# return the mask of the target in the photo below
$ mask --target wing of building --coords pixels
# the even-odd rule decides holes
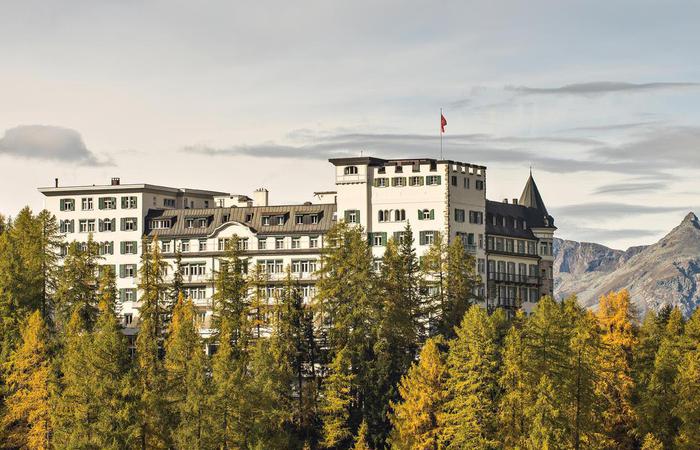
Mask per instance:
[[[519,200],[497,202],[486,199],[486,167],[457,161],[429,159],[386,159],[361,157],[331,159],[337,191],[315,193],[314,201],[291,205],[269,205],[267,190],[258,188],[251,197],[214,191],[166,187],[146,184],[122,184],[115,178],[109,185],[75,186],[40,188],[45,197],[45,208],[55,214],[68,241],[86,242],[90,233],[99,244],[105,263],[114,266],[120,297],[121,312],[128,333],[138,329],[138,295],[136,278],[141,250],[141,235],[158,236],[165,259],[173,269],[177,250],[182,256],[182,268],[187,294],[198,306],[203,323],[209,323],[214,285],[213,278],[227,242],[236,234],[242,250],[251,262],[265,268],[269,279],[268,296],[273,297],[288,266],[301,284],[307,301],[314,297],[315,271],[319,263],[325,235],[337,220],[361,225],[366,232],[375,258],[380,259],[390,237],[400,239],[407,223],[414,229],[416,254],[423,255],[440,233],[452,239],[461,238],[467,252],[474,256],[478,271],[484,282],[477,293],[490,311],[501,306],[511,312],[518,308],[530,311],[542,295],[552,295],[552,238],[556,229],[531,173]]]

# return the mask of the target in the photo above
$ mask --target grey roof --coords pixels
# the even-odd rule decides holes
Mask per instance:
[[[328,161],[337,166],[351,165],[355,164],[373,166],[389,166],[423,164],[455,164],[469,166],[477,168],[486,169],[486,167],[482,165],[468,163],[450,160],[427,158],[412,158],[390,159],[385,159],[374,157],[345,157],[341,158],[330,158]]]
[[[517,204],[519,205],[486,200],[486,219],[485,226],[487,234],[518,237],[528,239],[536,239],[531,230],[533,228],[556,228],[552,216],[543,214],[539,209]],[[506,227],[503,226],[503,218],[506,217]],[[522,221],[526,222],[526,230],[522,226]],[[496,218],[496,223],[494,226],[493,219],[494,215]],[[514,221],[518,221],[518,226],[516,227]]]
[[[226,223],[235,222],[241,223],[249,227],[258,234],[264,235],[326,233],[334,223],[335,204],[303,204],[301,205],[280,205],[270,206],[185,209],[151,210],[146,219],[146,229],[148,235],[168,236],[172,237],[199,236],[207,236]],[[154,230],[150,229],[151,219],[170,218],[174,220],[170,228],[165,230],[161,229]],[[207,218],[207,225],[203,228],[186,228],[186,218]],[[276,225],[275,217],[284,216],[285,220],[283,225]],[[262,220],[263,216],[271,216],[270,225],[263,225]],[[295,216],[304,215],[304,223],[297,225]],[[310,217],[314,214],[318,215],[318,223],[313,224]]]
[[[95,193],[126,192],[138,192],[145,191],[166,192],[170,194],[183,195],[183,194],[213,196],[230,195],[229,193],[207,190],[184,188],[176,188],[164,186],[148,184],[119,184],[115,185],[94,185],[72,186],[46,187],[41,187],[37,190],[47,196],[66,194]]]
[[[546,208],[531,172],[527,182],[519,200],[519,204],[527,207],[534,208],[540,211],[545,216],[549,215]]]

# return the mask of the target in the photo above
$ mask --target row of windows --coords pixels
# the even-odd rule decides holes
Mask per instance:
[[[124,255],[133,254],[138,254],[138,241],[123,241],[119,243],[120,245],[120,254]],[[98,243],[99,255],[114,255],[114,241],[103,241]],[[60,248],[59,252],[61,257],[67,256],[67,245],[63,244]],[[87,243],[83,242],[79,244],[81,251],[87,251]]]
[[[82,233],[101,232],[117,232],[116,219],[112,218],[108,218],[104,219],[78,219],[78,232]],[[122,231],[138,231],[138,218],[132,217],[130,218],[121,218],[119,230]],[[59,229],[61,233],[75,233],[75,219],[67,219],[59,221]]]
[[[389,187],[422,186],[424,185],[433,186],[441,184],[441,176],[437,175],[429,175],[431,176],[391,177],[382,177],[374,178],[373,183],[373,187]]]
[[[484,180],[475,180],[474,187],[477,190],[484,190]],[[470,179],[467,177],[462,177],[462,184],[464,189],[470,189]],[[460,184],[458,181],[458,176],[452,174],[451,179],[451,185],[456,187]]]
[[[528,241],[516,239],[504,238],[489,236],[487,239],[487,250],[511,253],[532,255],[536,255],[536,245],[534,241]]]
[[[483,224],[483,212],[479,211],[473,211],[469,210],[469,223],[476,224]],[[454,213],[454,220],[457,222],[465,222],[465,210],[461,209],[455,208]]]
[[[225,251],[230,246],[231,238],[219,238],[216,243],[216,248],[209,248],[209,243],[207,239],[171,241],[161,241],[161,251],[165,253],[171,253],[176,249],[183,252]],[[284,237],[262,238],[257,238],[257,250],[278,249],[299,249],[304,248],[302,239],[299,235],[292,237]],[[319,248],[321,243],[321,236],[310,236],[308,240],[308,248]],[[237,241],[239,250],[250,250],[250,238],[239,238]],[[272,243],[268,242],[272,239]]]
[[[117,197],[98,197],[98,207],[102,210],[112,210],[117,209]],[[137,209],[138,198],[135,196],[122,196],[120,199],[121,209]],[[76,205],[76,200],[72,198],[60,199],[60,211],[75,211]],[[81,201],[81,210],[85,211],[94,209],[94,197],[84,197],[80,199]]]
[[[535,288],[518,287],[510,286],[492,286],[488,291],[489,303],[494,306],[507,307],[519,307],[522,302],[528,301],[534,303],[538,302],[540,297],[539,289]]]

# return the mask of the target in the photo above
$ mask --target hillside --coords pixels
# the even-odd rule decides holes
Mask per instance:
[[[555,297],[564,297],[574,293],[578,296],[580,303],[586,306],[595,306],[600,296],[609,291],[627,288],[631,293],[633,299],[641,314],[649,308],[657,309],[666,304],[677,306],[688,316],[700,303],[700,222],[695,214],[690,212],[681,223],[663,238],[653,245],[633,247],[625,251],[612,249],[599,244],[557,239],[555,243],[556,256],[554,265]]]

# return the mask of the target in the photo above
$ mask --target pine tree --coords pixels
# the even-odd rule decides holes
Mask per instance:
[[[239,248],[237,235],[227,244],[225,256],[219,261],[220,265],[219,270],[215,275],[215,282],[213,299],[214,318],[213,325],[219,330],[221,321],[226,320],[231,333],[232,343],[236,346],[243,346],[247,336],[247,315],[249,306],[247,296],[247,285],[245,277],[245,272],[247,268],[247,261],[242,258]]]
[[[632,404],[632,399],[634,383],[631,370],[632,353],[636,343],[633,325],[634,316],[628,291],[624,290],[619,292],[612,292],[605,296],[601,297],[597,313],[597,317],[602,333],[602,340],[603,348],[598,366],[600,370],[597,391],[604,398],[606,403],[602,418],[605,427],[604,431],[607,437],[613,441],[617,448],[626,449],[632,448],[634,442],[633,435],[636,424],[636,418]]]
[[[350,425],[350,416],[353,399],[352,393],[355,382],[355,377],[351,371],[349,353],[342,349],[336,355],[329,368],[329,373],[323,382],[323,395],[320,407],[320,418],[322,422],[322,435],[324,448],[343,448],[343,444],[347,443],[351,436]]]
[[[169,301],[166,307],[168,316],[171,320],[174,308],[181,294],[184,294],[184,281],[182,273],[182,253],[179,247],[178,247],[175,254],[175,264],[173,270],[173,276],[170,284]]]
[[[497,448],[496,417],[497,376],[498,352],[496,345],[497,334],[494,323],[490,321],[484,309],[473,305],[465,314],[460,327],[456,329],[456,338],[450,342],[447,363],[449,379],[447,386],[447,399],[442,412],[439,416],[441,449],[486,449]]]
[[[4,415],[1,422],[2,439],[6,446],[41,450],[48,449],[50,445],[51,427],[49,398],[53,376],[51,367],[49,333],[38,309],[28,317],[21,330],[21,343],[10,357],[6,367],[7,373],[6,381],[7,391]]]
[[[514,323],[506,335],[503,353],[502,365],[499,386],[502,391],[498,411],[498,421],[501,432],[501,440],[504,448],[521,448],[523,440],[528,434],[528,422],[526,418],[525,409],[532,400],[531,392],[526,365],[526,349],[524,341],[523,323],[525,319],[523,314],[520,310],[516,316]]]
[[[56,314],[59,325],[64,326],[71,318],[76,310],[87,331],[91,330],[97,318],[98,311],[97,306],[98,302],[97,298],[99,247],[90,234],[87,243],[82,244],[74,241],[70,244],[60,272],[57,284],[56,301]]]
[[[158,245],[152,245],[144,236],[139,274],[139,289],[141,293],[140,299],[139,330],[136,340],[136,369],[138,404],[138,438],[141,449],[167,447],[170,441],[166,403],[165,404],[166,388],[163,364],[161,357],[161,348],[163,332],[161,320],[161,299],[165,290],[162,275],[163,263]]]
[[[170,331],[165,345],[166,355],[164,364],[167,381],[166,393],[172,419],[172,436],[176,447],[198,449],[209,448],[209,425],[207,421],[207,401],[210,394],[210,387],[207,375],[208,370],[204,344],[195,325],[196,312],[191,300],[187,299],[181,294],[174,309]]]
[[[649,433],[645,435],[645,436],[641,450],[664,450],[664,446],[660,440],[656,438],[653,434]],[[671,447],[666,447],[669,448]]]
[[[700,309],[696,309],[686,325],[685,330],[686,349],[678,369],[678,373],[674,386],[677,398],[677,404],[673,409],[674,414],[679,420],[679,431],[675,440],[676,448],[683,450],[688,450],[700,448],[700,382],[700,325]]]
[[[443,409],[446,396],[447,368],[438,346],[440,342],[435,339],[428,339],[422,349],[419,361],[410,368],[407,374],[403,377],[399,387],[401,402],[391,404],[393,411],[391,418],[393,428],[389,440],[392,450],[417,449],[434,450],[438,448],[440,430],[437,421],[438,414]]]
[[[559,403],[555,397],[556,391],[552,382],[546,374],[539,378],[539,382],[535,389],[533,397],[534,401],[525,407],[525,413],[530,422],[528,432],[523,447],[528,450],[544,450],[565,448],[566,439],[564,430],[561,425],[563,419],[561,410],[559,408]]]
[[[360,425],[354,443],[353,450],[371,450],[367,440],[368,429],[367,422],[363,420]]]
[[[41,250],[38,254],[40,258],[42,294],[41,310],[45,319],[50,316],[53,311],[53,295],[57,288],[57,277],[59,269],[58,264],[58,251],[63,242],[63,238],[60,231],[56,218],[47,210],[42,210],[37,217],[41,232]]]

